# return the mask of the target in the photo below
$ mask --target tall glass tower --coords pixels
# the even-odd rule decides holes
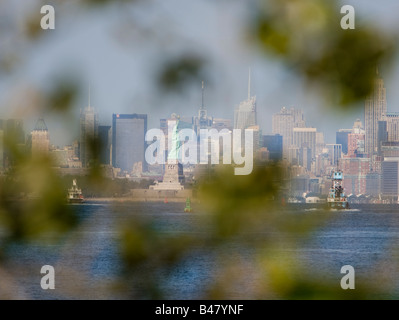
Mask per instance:
[[[94,108],[90,104],[90,94],[88,107],[81,111],[80,118],[80,149],[79,147],[80,158],[83,167],[88,167],[94,156],[92,153],[93,147],[98,136],[98,115]]]
[[[378,69],[377,71],[377,76],[374,81],[374,85],[372,93],[367,98],[365,102],[365,146],[366,152],[370,157],[378,152],[378,121],[383,120],[382,118],[387,112],[386,94],[386,90],[383,79],[378,75]]]
[[[251,95],[250,89],[251,87],[251,81],[250,72],[249,70],[248,89],[248,99],[240,103],[235,110],[234,117],[234,129],[239,129],[244,130],[250,127],[257,125],[256,102],[256,97]]]
[[[147,129],[147,114],[113,114],[112,119],[112,164],[114,168],[119,168],[123,171],[131,173],[135,164],[141,164],[143,172],[147,170],[147,164],[145,160],[145,136]]]

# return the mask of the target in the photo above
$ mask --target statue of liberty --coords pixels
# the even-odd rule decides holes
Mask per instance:
[[[175,164],[180,160],[181,154],[181,142],[179,138],[179,134],[178,130],[180,119],[179,115],[178,117],[177,115],[177,121],[174,127],[172,132],[171,143],[171,150],[169,150],[168,154],[167,163],[171,163]]]
[[[153,186],[150,186],[150,189],[157,190],[183,190],[184,186],[180,184],[179,179],[179,165],[182,169],[182,164],[179,164],[179,160],[181,156],[181,142],[179,138],[179,131],[178,133],[179,125],[179,118],[177,115],[177,120],[175,124],[171,133],[171,138],[168,137],[170,140],[169,150],[166,164],[165,165],[165,170],[163,178],[163,181]]]

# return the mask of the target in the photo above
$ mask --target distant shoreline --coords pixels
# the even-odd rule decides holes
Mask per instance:
[[[106,198],[86,198],[84,203],[109,203],[114,202],[119,203],[140,202],[160,202],[164,203],[166,199],[156,198],[143,198],[121,197],[108,197]],[[170,197],[172,198],[166,198],[167,202],[181,203],[185,203],[187,199],[183,198],[174,198]],[[190,198],[191,202],[197,203],[199,201],[198,200]]]

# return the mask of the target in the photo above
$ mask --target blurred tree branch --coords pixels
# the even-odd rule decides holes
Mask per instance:
[[[178,235],[169,236],[158,232],[152,224],[135,217],[117,229],[120,253],[125,268],[120,277],[121,282],[125,281],[129,295],[138,298],[154,298],[165,297],[166,290],[158,287],[157,278],[160,274],[167,275],[187,257],[187,252],[195,252],[199,248],[217,252],[229,246],[247,251],[254,250],[254,259],[249,270],[244,262],[233,266],[221,263],[221,270],[214,270],[214,278],[226,271],[227,277],[209,284],[203,296],[214,298],[230,297],[226,287],[237,288],[247,280],[245,272],[255,270],[260,286],[246,289],[250,296],[262,298],[267,294],[280,298],[342,298],[365,297],[373,291],[368,287],[351,295],[343,294],[321,276],[307,275],[295,262],[295,256],[288,253],[284,260],[272,253],[284,246],[296,248],[297,241],[290,242],[287,238],[304,239],[329,218],[321,212],[317,215],[294,217],[285,214],[281,208],[281,186],[286,179],[280,166],[269,165],[253,172],[250,176],[238,177],[222,170],[212,175],[211,181],[200,186],[207,213],[198,225],[204,231],[198,238]],[[271,0],[250,2],[256,4],[247,22],[254,50],[260,49],[283,64],[311,86],[324,93],[327,104],[334,106],[349,106],[362,101],[371,92],[376,66],[389,66],[397,49],[396,36],[362,21],[356,30],[342,30],[339,23],[341,18],[337,1],[313,0]],[[30,240],[47,232],[61,233],[76,226],[77,217],[63,205],[65,199],[64,185],[51,169],[51,160],[47,158],[34,159],[27,157],[12,143],[7,147],[17,163],[0,182],[0,221],[4,230],[0,239],[2,245],[22,240]],[[24,55],[34,49],[37,42],[46,36],[39,27],[40,16],[37,11],[22,17],[20,25],[8,16],[7,1],[0,4],[0,16],[6,20],[0,19],[0,76],[7,77],[23,66]],[[204,76],[204,69],[208,62],[205,55],[188,53],[167,57],[158,71],[153,83],[168,92],[181,93],[188,84]],[[40,110],[65,114],[72,108],[80,87],[76,80],[61,78],[49,91],[43,90],[43,106],[36,106]],[[116,5],[122,11],[144,5],[144,1],[103,0],[61,1],[51,1],[60,12],[72,14],[81,8],[103,10]],[[137,21],[126,19],[127,30],[141,34],[140,41],[162,41],[162,31]],[[95,191],[107,186],[99,166],[95,164],[87,179]],[[14,195],[27,194],[37,191],[37,199],[13,199]],[[91,143],[94,152],[99,153],[94,139]],[[129,43],[130,35],[120,34]]]

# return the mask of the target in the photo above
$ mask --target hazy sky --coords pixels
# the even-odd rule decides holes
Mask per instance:
[[[78,118],[80,109],[87,105],[88,87],[91,86],[91,105],[98,110],[101,124],[110,124],[112,113],[148,113],[150,128],[159,126],[159,118],[168,117],[172,112],[184,115],[195,115],[201,102],[201,82],[197,88],[188,88],[186,94],[166,96],[154,85],[158,68],[166,57],[190,52],[205,57],[207,62],[205,103],[209,116],[233,118],[234,107],[247,97],[248,66],[252,71],[252,93],[257,96],[258,120],[264,134],[271,133],[271,116],[283,106],[300,108],[304,110],[308,126],[312,126],[325,133],[327,143],[334,143],[336,129],[351,127],[356,118],[364,119],[362,109],[343,117],[323,107],[323,102],[316,93],[307,91],[301,82],[292,75],[277,61],[260,53],[245,40],[245,26],[249,18],[250,1],[176,0],[141,1],[137,6],[125,6],[123,10],[113,5],[104,11],[97,9],[68,11],[72,4],[62,10],[56,5],[56,29],[36,43],[23,46],[23,59],[15,73],[0,76],[0,117],[20,116],[25,118],[25,131],[31,131],[38,115],[25,113],[23,97],[14,97],[19,88],[32,87],[44,89],[50,85],[54,77],[66,71],[75,74],[83,87],[74,114]],[[395,0],[375,1],[358,0],[341,2],[355,7],[357,17],[373,20],[379,26],[399,30],[397,15],[399,11],[399,2]],[[18,29],[25,13],[39,12],[40,6],[36,0],[5,0],[0,7],[0,19]],[[51,142],[60,145],[70,143],[73,138],[78,136],[78,121],[65,121],[59,116],[45,119],[50,131]],[[396,63],[390,74],[383,74],[387,89],[388,110],[399,111],[399,64]],[[140,32],[127,20],[145,28],[146,33]],[[4,46],[18,42],[17,38],[0,44]]]

